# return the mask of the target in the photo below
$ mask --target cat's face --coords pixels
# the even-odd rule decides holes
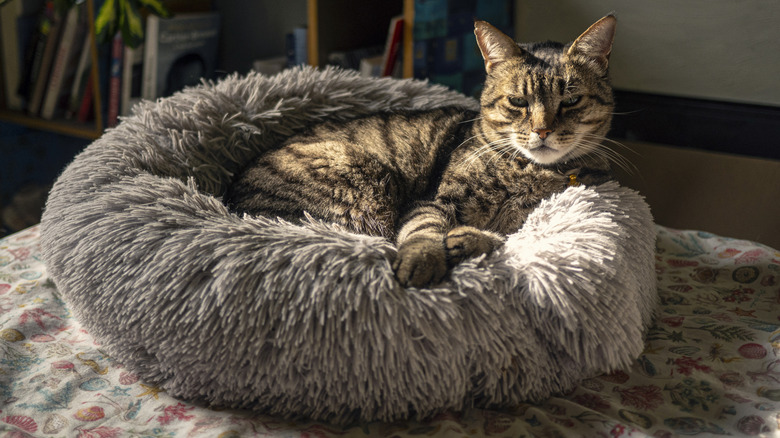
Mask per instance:
[[[475,32],[488,75],[481,98],[483,132],[488,142],[495,144],[496,150],[512,150],[540,164],[549,164],[566,161],[591,152],[596,152],[609,129],[614,103],[607,73],[608,60],[612,45],[616,20],[611,15],[601,19],[571,44],[545,43],[518,45],[507,36],[485,22],[475,22]]]

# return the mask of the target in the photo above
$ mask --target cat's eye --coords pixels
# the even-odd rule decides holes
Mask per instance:
[[[509,103],[513,106],[522,108],[528,106],[528,101],[522,98],[518,97],[508,97],[508,99]]]
[[[581,97],[582,96],[578,96],[574,95],[576,96],[571,96],[563,99],[561,102],[561,106],[566,107],[570,107],[575,105],[580,101]]]

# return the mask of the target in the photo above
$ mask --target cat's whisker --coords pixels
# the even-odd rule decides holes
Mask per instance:
[[[474,158],[469,164],[471,164],[478,159],[481,159],[485,154],[489,152],[493,152],[490,157],[490,158],[487,162],[488,165],[492,164],[494,160],[501,156],[503,152],[502,151],[510,145],[493,145],[495,146],[484,151]]]
[[[583,137],[589,141],[597,142],[600,144],[604,142],[608,143],[611,146],[615,146],[629,152],[638,157],[640,154],[630,147],[618,141],[606,137],[593,134],[587,134]],[[634,171],[638,172],[638,168],[628,159],[620,153],[608,146],[603,145],[602,148],[608,150],[618,158],[623,164],[621,168],[631,175]],[[620,165],[616,160],[616,164]]]
[[[464,124],[474,122],[482,119],[483,117],[482,115],[478,115],[477,117],[459,122],[458,124]]]
[[[465,157],[463,161],[472,161],[474,158],[479,156],[488,151],[493,147],[494,143],[487,143],[482,146],[470,154],[466,157]]]
[[[630,115],[642,112],[641,108],[640,110],[636,110],[619,112],[611,112],[607,114],[616,115]]]
[[[474,160],[481,159],[487,152],[492,152],[490,158],[487,162],[488,165],[491,165],[494,161],[494,160],[498,159],[503,155],[505,150],[510,150],[514,148],[511,144],[494,144],[491,148],[484,151],[474,158]],[[475,161],[472,161],[468,164],[471,164]]]
[[[607,142],[612,145],[617,146],[626,150],[634,154],[639,155],[637,152],[630,147],[620,142],[610,138],[603,136],[590,133],[585,133],[584,136],[586,139],[602,142]]]
[[[486,144],[482,146],[462,160],[462,163],[469,165],[473,164],[476,160],[480,159],[483,155],[491,151],[496,151],[502,148],[509,146],[513,147],[513,143],[511,138],[503,138]]]
[[[633,163],[618,152],[606,146],[600,141],[588,140],[587,138],[583,138],[578,141],[577,146],[578,147],[584,150],[589,154],[601,157],[615,164],[629,174],[633,174],[633,172],[638,170]]]
[[[578,144],[585,149],[591,154],[603,157],[628,171],[627,167],[631,166],[631,162],[622,155],[598,142],[590,142],[586,140],[583,140]]]
[[[513,144],[509,143],[496,150],[497,154],[492,158],[491,157],[491,162],[494,160],[501,159],[505,156],[510,154],[510,153],[514,154],[513,153],[517,152],[517,149]]]
[[[512,161],[516,160],[519,155],[520,155],[522,151],[520,149],[516,148],[513,149],[515,149],[512,155],[510,160]]]
[[[478,133],[474,135],[465,139],[462,143],[458,145],[455,149],[456,150],[461,147],[467,144],[472,140],[479,137],[483,137],[481,133]]]
[[[476,139],[474,138],[482,137],[482,135],[483,134],[479,133],[465,139],[458,147],[462,146],[467,143],[471,140]]]

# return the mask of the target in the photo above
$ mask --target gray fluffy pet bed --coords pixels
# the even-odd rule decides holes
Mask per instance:
[[[627,366],[643,350],[643,334],[650,321],[655,301],[654,245],[655,231],[647,205],[636,192],[611,183],[596,187],[573,187],[542,204],[496,254],[457,266],[445,284],[433,289],[404,289],[396,282],[391,267],[396,247],[382,238],[352,234],[330,224],[313,221],[300,225],[263,217],[240,217],[227,210],[220,197],[236,172],[251,159],[311,123],[392,109],[430,108],[446,104],[475,108],[473,99],[415,80],[367,79],[340,70],[302,68],[271,77],[252,74],[190,88],[171,97],[138,105],[132,114],[85,149],[63,172],[51,192],[42,222],[42,247],[49,273],[77,318],[117,361],[176,396],[222,406],[257,409],[274,415],[299,416],[334,422],[420,418],[445,410],[472,406],[501,407],[571,389],[581,378]]]

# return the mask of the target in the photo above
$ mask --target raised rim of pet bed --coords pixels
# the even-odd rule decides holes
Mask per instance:
[[[571,389],[581,378],[627,366],[641,351],[655,301],[654,245],[655,231],[647,204],[636,192],[611,183],[595,187],[573,187],[541,204],[499,252],[456,266],[445,283],[430,289],[405,289],[396,282],[391,266],[396,247],[382,238],[358,235],[316,220],[297,225],[266,217],[241,217],[229,211],[219,198],[235,174],[247,162],[310,124],[390,110],[423,109],[452,105],[476,109],[475,100],[423,81],[362,78],[350,71],[305,68],[291,69],[271,78],[252,73],[198,86],[154,102],[145,102],[76,157],[53,186],[42,221],[41,240],[48,272],[79,321],[118,362],[175,396],[221,406],[257,409],[270,414],[338,422],[426,417],[447,409],[508,406]]]

